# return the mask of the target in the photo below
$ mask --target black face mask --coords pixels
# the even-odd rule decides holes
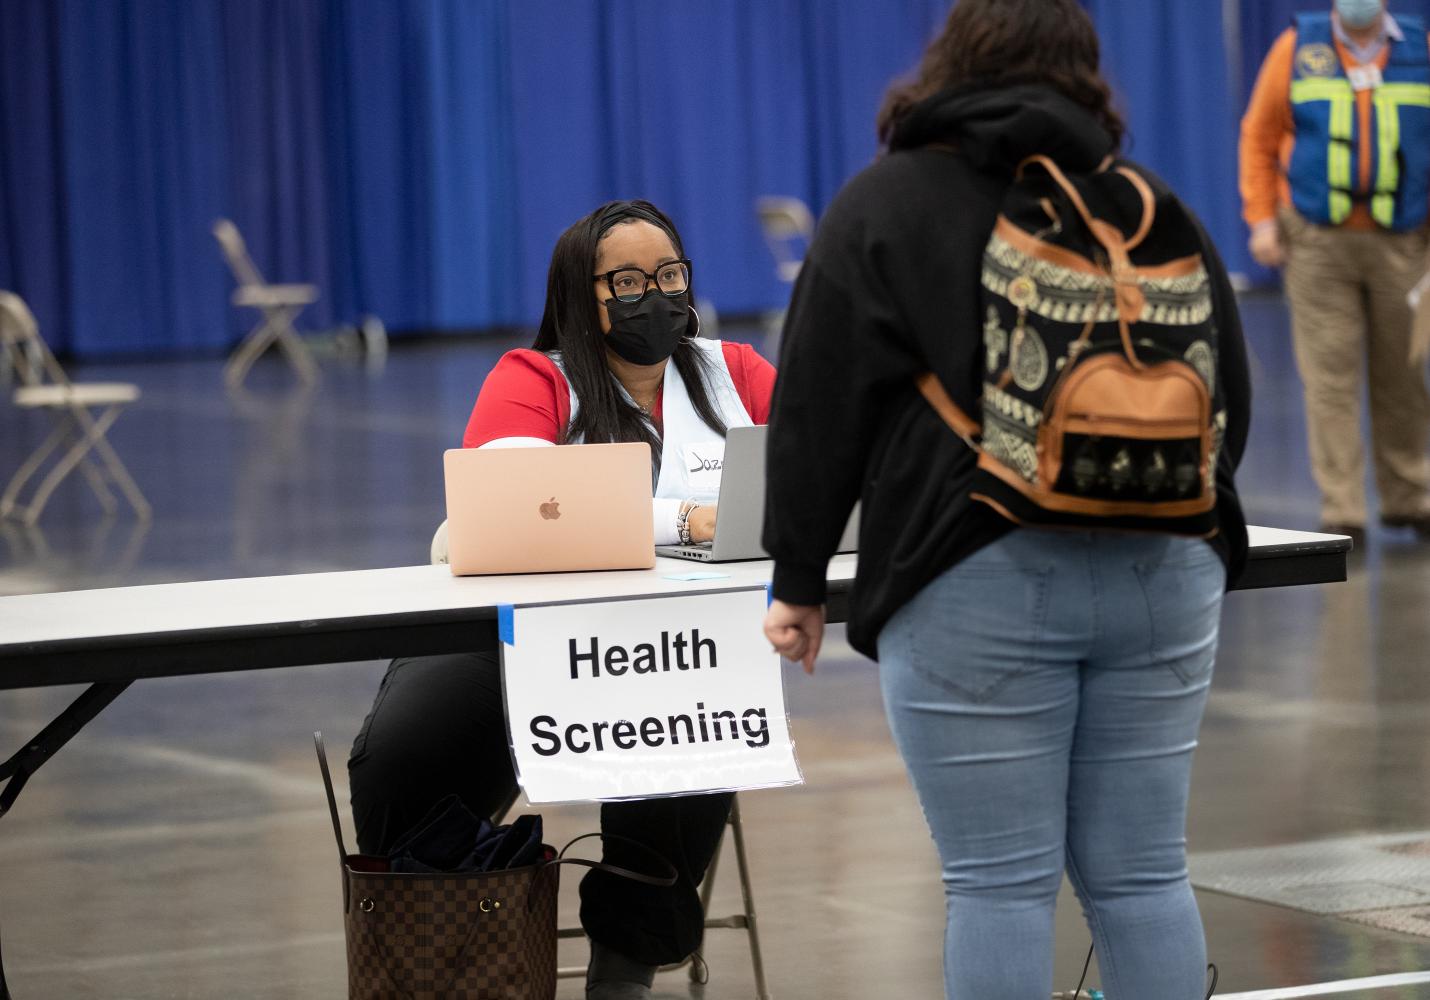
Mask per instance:
[[[611,325],[606,344],[622,359],[634,365],[652,365],[668,359],[685,333],[689,322],[688,293],[682,293],[670,298],[651,287],[641,299],[634,302],[623,302],[613,297],[605,301]]]

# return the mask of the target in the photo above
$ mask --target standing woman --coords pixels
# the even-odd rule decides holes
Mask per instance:
[[[1123,1000],[1200,1000],[1205,988],[1205,940],[1186,870],[1185,819],[1192,756],[1211,678],[1223,589],[1245,556],[1246,533],[1232,478],[1246,441],[1250,391],[1240,324],[1224,268],[1198,225],[1220,355],[1209,365],[1225,407],[1225,435],[1216,468],[1215,535],[1204,539],[1106,529],[1053,532],[1024,529],[970,496],[976,456],[919,395],[914,378],[931,369],[964,412],[977,413],[985,366],[984,319],[979,312],[982,259],[1004,193],[1025,157],[1043,153],[1068,173],[1089,174],[1118,150],[1123,130],[1102,76],[1094,27],[1074,0],[960,0],[911,81],[889,91],[877,126],[887,154],[847,184],[828,209],[802,269],[789,312],[771,425],[764,543],[776,561],[766,633],[780,652],[813,670],[824,627],[825,569],[852,505],[862,497],[860,557],[847,635],[854,648],[878,660],[888,718],[940,853],[947,903],[945,973],[948,998],[1038,1000],[1052,992],[1053,905],[1065,870],[1078,893],[1096,945],[1107,993]]]
[[[514,447],[646,441],[652,450],[654,536],[657,545],[708,541],[713,538],[720,473],[691,467],[686,454],[720,455],[727,428],[766,422],[775,370],[747,345],[698,339],[698,319],[690,306],[690,264],[672,220],[647,201],[625,201],[606,204],[565,230],[552,253],[543,318],[533,349],[512,351],[499,360],[483,384],[463,438],[464,447]],[[359,850],[383,856],[442,799],[454,793],[476,816],[492,816],[516,795],[496,652],[394,659],[352,748],[349,771]],[[656,966],[681,962],[700,945],[705,918],[697,891],[730,813],[729,793],[603,803],[601,831],[641,842],[668,860],[680,874],[674,887],[651,887],[592,870],[581,881],[581,922],[591,941],[588,1000],[641,1000],[648,997]],[[650,866],[642,854],[616,839],[604,843],[605,862],[637,871]]]

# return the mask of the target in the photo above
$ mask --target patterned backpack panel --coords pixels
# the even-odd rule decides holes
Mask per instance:
[[[1098,527],[1115,518],[1122,526],[1201,535],[1214,531],[1216,455],[1225,418],[1216,384],[1217,346],[1210,280],[1200,252],[1200,234],[1175,199],[1164,198],[1161,213],[1151,185],[1131,167],[1111,164],[1070,181],[1051,160],[1036,156],[1022,165],[984,252],[982,278],[983,385],[981,423],[961,413],[931,374],[920,378],[920,388],[943,417],[981,452],[972,495],[1015,521],[1031,525]]]

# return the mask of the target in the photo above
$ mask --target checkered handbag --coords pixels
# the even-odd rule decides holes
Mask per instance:
[[[652,885],[669,886],[677,879],[674,869],[661,858],[670,875],[658,878],[587,860],[561,858],[548,847],[549,860],[519,868],[473,873],[414,874],[388,872],[386,859],[347,854],[321,733],[313,734],[340,856],[350,1000],[444,1000],[455,996],[470,1000],[551,1000],[555,997],[557,944],[556,908],[560,865],[571,864],[600,869]]]
[[[559,868],[548,863],[488,873],[424,876],[360,871],[360,857],[349,857],[344,867],[345,924],[350,998],[424,1000],[459,997],[475,1000],[552,1000],[556,984],[556,902]]]

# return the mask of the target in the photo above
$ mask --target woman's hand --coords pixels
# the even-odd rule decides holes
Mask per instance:
[[[792,605],[775,599],[770,605],[764,623],[764,632],[776,651],[790,660],[802,662],[805,672],[812,675],[822,641],[825,624],[825,609],[823,605],[814,606]]]
[[[698,506],[688,516],[687,522],[692,543],[702,543],[712,541],[714,536],[717,516],[717,508],[715,504]]]

